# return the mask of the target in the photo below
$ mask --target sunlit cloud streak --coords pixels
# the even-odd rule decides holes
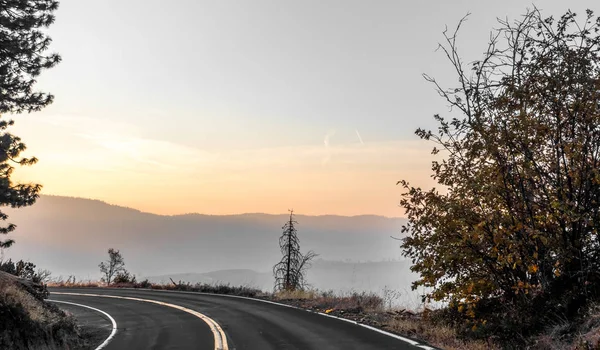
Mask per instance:
[[[355,131],[359,140],[361,144],[365,144],[364,143],[360,134],[358,130],[356,128]]]
[[[335,213],[346,214],[377,213],[387,215],[400,215],[397,204],[399,189],[395,185],[398,180],[406,179],[417,185],[429,185],[429,145],[419,140],[409,141],[378,141],[359,143],[350,139],[332,141],[335,131],[331,130],[323,137],[323,145],[315,144],[276,147],[220,149],[207,150],[201,147],[148,137],[134,127],[118,123],[116,128],[109,121],[101,122],[96,120],[78,121],[53,119],[38,137],[28,137],[25,127],[23,131],[25,138],[33,140],[29,145],[32,153],[41,160],[36,166],[18,169],[18,180],[44,184],[44,193],[94,198],[159,213],[174,214],[193,211],[208,213],[233,213],[261,211],[275,213],[292,204],[306,213]],[[55,138],[56,130],[67,131],[59,138]],[[402,162],[389,161],[397,159]]]
[[[326,151],[324,158],[323,156],[322,164],[323,166],[330,162],[331,158],[331,153],[329,149],[330,145],[330,138],[334,136],[335,134],[335,130],[331,130],[325,135],[324,139],[324,143]]]

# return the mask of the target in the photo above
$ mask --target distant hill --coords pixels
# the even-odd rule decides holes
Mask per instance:
[[[270,275],[271,268],[280,258],[278,239],[288,215],[247,214],[218,216],[214,215],[191,214],[172,216],[164,216],[146,213],[133,209],[111,205],[95,200],[54,196],[42,196],[34,206],[17,209],[7,209],[9,221],[18,226],[16,232],[10,236],[18,242],[4,253],[5,257],[30,259],[41,267],[50,269],[55,276],[73,274],[85,279],[99,278],[98,263],[106,258],[108,247],[120,249],[124,256],[127,267],[131,272],[141,276],[156,276],[188,272],[219,280],[222,276],[210,276],[211,271],[230,270],[228,277],[235,281],[234,274],[245,275],[248,270],[258,271],[259,276]],[[391,235],[398,237],[405,219],[374,216],[312,216],[296,215],[302,251],[313,250],[319,254],[319,258],[328,261],[376,261],[401,258],[399,242],[391,239]],[[318,273],[321,269],[314,268],[314,281],[319,280]]]

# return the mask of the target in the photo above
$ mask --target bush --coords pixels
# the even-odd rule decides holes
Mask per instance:
[[[144,288],[148,289],[152,287],[152,284],[147,280],[149,279],[144,279],[144,280],[140,282],[135,284],[134,287],[135,288]]]
[[[22,278],[32,281],[35,283],[43,283],[47,282],[50,277],[51,273],[47,270],[38,269],[36,272],[36,265],[31,262],[20,260],[16,263],[10,259],[7,261],[0,261],[0,271],[2,271],[13,275]]]
[[[412,288],[427,288],[426,299],[450,304],[451,319],[459,324],[465,336],[478,337],[497,336],[508,346],[525,347],[527,339],[543,331],[547,325],[563,320],[576,323],[589,302],[600,301],[600,212],[598,208],[600,201],[600,89],[600,18],[588,11],[580,24],[570,10],[559,19],[545,18],[535,8],[515,23],[500,21],[501,28],[493,33],[487,51],[482,59],[465,66],[457,51],[456,37],[462,20],[454,33],[445,33],[446,45],[441,46],[458,76],[457,88],[441,88],[433,78],[427,77],[456,112],[451,119],[436,115],[437,130],[416,130],[418,136],[435,144],[431,154],[444,154],[444,159],[432,163],[433,177],[440,187],[424,190],[400,180],[405,192],[400,200],[409,221],[401,230],[409,235],[402,242],[403,254],[413,262],[412,270],[420,275]]]
[[[136,282],[136,278],[135,276],[130,274],[128,271],[124,270],[124,271],[117,273],[117,274],[112,281],[112,283],[117,284],[135,284]]]

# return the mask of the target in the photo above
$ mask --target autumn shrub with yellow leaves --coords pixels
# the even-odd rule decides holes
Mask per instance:
[[[449,89],[441,87],[434,78],[424,75],[453,108],[449,117],[434,116],[440,127],[433,131],[420,129],[415,132],[420,138],[434,143],[433,177],[440,186],[426,191],[400,180],[404,191],[401,202],[409,221],[402,229],[408,235],[402,242],[403,253],[413,261],[412,269],[421,275],[413,287],[428,287],[426,299],[448,303],[446,318],[466,336],[494,339],[508,347],[522,347],[552,324],[559,322],[581,323],[582,312],[589,303],[600,300],[600,109],[600,19],[589,10],[581,17],[570,11],[558,19],[543,16],[538,9],[532,9],[515,22],[499,20],[500,28],[492,32],[490,43],[482,59],[466,65],[457,51],[457,35],[465,20],[461,21],[455,31],[443,33],[447,42],[439,47],[447,56],[458,77],[457,87]]]

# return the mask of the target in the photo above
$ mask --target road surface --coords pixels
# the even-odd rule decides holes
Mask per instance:
[[[148,290],[85,288],[50,288],[50,300],[56,300],[59,306],[77,315],[84,315],[86,322],[102,323],[107,337],[111,326],[109,318],[98,311],[95,321],[90,314],[90,309],[84,310],[86,306],[105,312],[116,322],[116,331],[102,349],[110,350],[131,349],[198,349],[259,350],[276,349],[318,350],[351,349],[369,350],[382,349],[413,350],[433,349],[415,341],[392,336],[348,322],[314,313],[253,299],[194,293]],[[94,294],[95,296],[72,295],[77,294]],[[121,297],[145,300],[121,299]]]

